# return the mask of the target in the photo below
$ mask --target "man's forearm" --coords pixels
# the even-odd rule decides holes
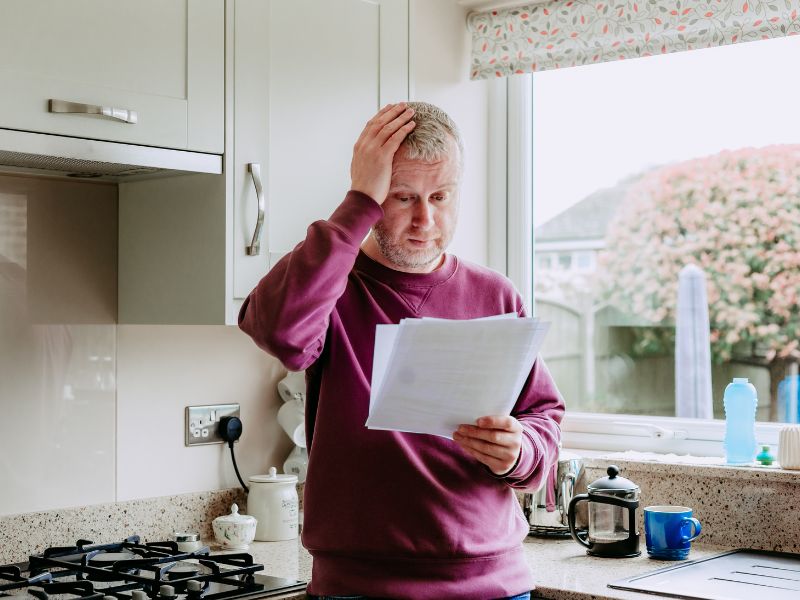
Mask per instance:
[[[371,227],[382,215],[381,207],[367,196],[357,192],[350,192],[328,221],[318,221],[309,226],[307,236],[291,253],[281,259],[259,283],[245,301],[239,315],[239,327],[254,339],[257,345],[277,358],[290,370],[302,370],[314,362],[322,351],[330,316],[337,301],[345,291],[348,276],[354,264],[361,242]]]
[[[564,402],[543,360],[538,357],[531,374],[523,389],[520,399],[512,414],[523,426],[522,447],[516,467],[505,478],[509,486],[520,489],[537,489],[546,475],[548,469],[558,458],[558,447],[561,437],[560,423],[564,413]]]

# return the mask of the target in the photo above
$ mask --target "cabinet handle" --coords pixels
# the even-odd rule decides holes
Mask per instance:
[[[133,124],[138,123],[138,113],[133,110],[111,107],[85,104],[55,99],[49,99],[49,112],[54,113],[70,113],[93,114],[100,114],[110,118]]]
[[[251,256],[260,254],[260,241],[261,231],[264,219],[265,211],[265,201],[261,179],[260,163],[248,163],[248,170],[251,174],[258,201],[258,216],[252,239],[251,244],[246,247],[246,255]]]

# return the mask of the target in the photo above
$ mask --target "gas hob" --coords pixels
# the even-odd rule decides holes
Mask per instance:
[[[0,598],[15,600],[233,600],[249,598],[266,598],[305,590],[305,582],[260,574],[264,567],[254,562],[252,556],[246,553],[211,555],[207,546],[193,552],[180,552],[176,542],[160,542],[141,544],[139,536],[131,536],[122,542],[109,544],[97,544],[81,539],[74,546],[49,548],[40,554],[30,556],[28,562],[0,566]]]

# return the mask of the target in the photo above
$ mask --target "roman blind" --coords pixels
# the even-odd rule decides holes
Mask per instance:
[[[800,0],[617,0],[549,0],[516,7],[472,13],[467,21],[472,35],[471,79],[479,79],[660,54],[800,34]]]

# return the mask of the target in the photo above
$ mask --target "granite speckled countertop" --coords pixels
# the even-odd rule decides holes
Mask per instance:
[[[609,582],[666,567],[678,563],[667,561],[658,561],[647,558],[642,538],[642,557],[622,559],[588,557],[584,549],[571,539],[563,540],[540,539],[528,537],[524,545],[529,561],[535,573],[537,587],[533,597],[557,600],[653,600],[656,596],[607,588]],[[252,554],[255,561],[265,565],[264,574],[308,581],[311,574],[311,557],[297,539],[283,542],[254,542],[247,551]],[[730,550],[728,547],[694,544],[689,559],[702,558]],[[305,599],[305,594],[294,594],[281,597],[285,600]]]

